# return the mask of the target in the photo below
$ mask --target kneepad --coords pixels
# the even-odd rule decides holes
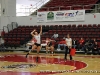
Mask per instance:
[[[32,46],[29,46],[29,49],[32,49]]]

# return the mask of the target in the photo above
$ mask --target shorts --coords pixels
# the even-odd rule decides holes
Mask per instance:
[[[52,45],[52,43],[51,42],[47,44],[50,48]]]
[[[41,46],[41,44],[35,43],[34,44],[34,45],[38,46],[36,47]]]
[[[48,47],[51,47],[53,45],[48,45]]]

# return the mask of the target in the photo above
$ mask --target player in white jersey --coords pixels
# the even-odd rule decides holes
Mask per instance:
[[[67,34],[66,42],[66,46],[65,55],[64,59],[67,60],[67,59],[68,49],[70,54],[71,51],[72,45],[72,39],[71,39],[69,34]],[[70,60],[72,60],[72,57],[69,53],[70,56]]]
[[[32,50],[38,49],[37,50],[38,55],[41,48],[41,41],[42,29],[42,25],[41,28],[40,33],[39,33],[35,30],[32,31],[31,34],[35,39],[36,41],[32,47]],[[26,57],[27,59],[27,57],[31,51],[31,50],[27,53]]]

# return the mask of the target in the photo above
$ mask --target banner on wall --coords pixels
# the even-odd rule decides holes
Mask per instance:
[[[47,12],[38,12],[37,15],[37,22],[46,22],[47,20]]]
[[[84,21],[85,19],[85,10],[69,10],[67,11],[52,11],[42,12],[38,12],[37,15],[37,22],[48,22],[61,21]]]

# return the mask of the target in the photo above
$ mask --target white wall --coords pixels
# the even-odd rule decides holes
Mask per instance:
[[[16,0],[5,0],[9,2],[7,2],[8,4],[8,9],[7,7],[8,11],[7,16],[16,16]]]
[[[2,29],[1,26],[1,0],[0,1],[0,29]]]
[[[15,23],[16,19],[16,0],[0,0],[1,4],[1,10],[0,23],[0,28],[3,29],[3,26],[7,26],[7,24],[9,24],[14,21]],[[3,9],[5,9],[5,13],[3,13]]]
[[[45,23],[37,23],[37,17],[36,16],[22,17],[17,17],[16,20],[17,21],[19,25],[61,25],[74,24],[100,24],[100,13],[96,13],[94,14],[86,14],[85,17],[85,21],[83,22],[57,22],[47,23],[49,22]],[[95,19],[94,17],[95,14]],[[30,20],[31,19],[33,20]]]

